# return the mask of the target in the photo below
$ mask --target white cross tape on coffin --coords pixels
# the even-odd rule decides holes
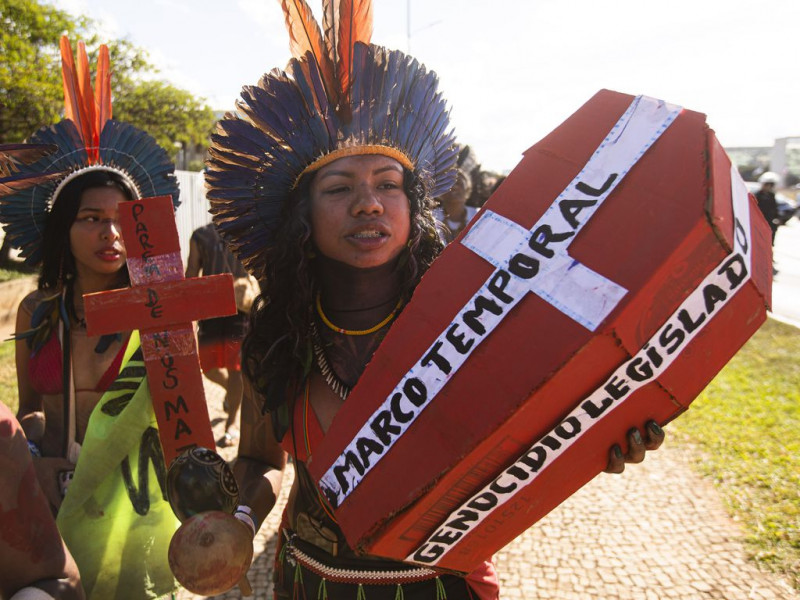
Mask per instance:
[[[535,250],[537,241],[551,240],[545,245],[554,255],[546,258],[538,252],[539,266],[537,276],[530,280],[529,289],[589,330],[594,331],[615,307],[625,294],[625,289],[569,257],[568,248],[573,239],[631,168],[679,114],[681,108],[652,98],[637,97],[595,152],[589,161],[530,230],[491,211],[484,213],[461,242],[499,269],[505,266],[510,258],[528,246]],[[557,239],[553,232],[567,232],[571,235]]]
[[[486,339],[517,303],[533,291],[590,329],[596,328],[625,294],[624,289],[575,261],[567,253],[569,243],[634,165],[675,119],[682,109],[655,99],[636,97],[581,171],[551,205],[532,229],[527,230],[489,211],[464,240],[467,244],[497,268],[377,409],[319,481],[319,486],[334,508],[339,506],[402,435],[482,341]]]
[[[566,251],[569,245],[565,243],[562,250],[546,261],[541,261],[537,276],[529,280],[529,290],[589,330],[594,331],[626,294],[627,290],[570,257]],[[517,249],[525,246],[532,232],[492,211],[486,211],[474,225],[461,243],[498,268],[503,257],[513,256]],[[533,231],[542,226],[543,219],[538,222]],[[512,253],[505,253],[510,247]]]
[[[533,483],[538,476],[592,427],[640,388],[653,381],[666,371],[682,351],[750,279],[752,270],[752,250],[750,240],[750,212],[747,191],[736,169],[732,167],[731,172],[734,231],[734,249],[699,284],[636,355],[618,367],[604,383],[587,397],[555,427],[538,441],[516,461],[503,470],[495,479],[450,513],[439,528],[405,560],[434,566],[467,535],[522,490]]]

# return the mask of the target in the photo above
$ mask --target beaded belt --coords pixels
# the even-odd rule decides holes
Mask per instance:
[[[294,534],[284,529],[283,534],[286,540],[284,550],[290,564],[297,564],[327,581],[346,584],[394,585],[411,583],[435,578],[441,573],[424,567],[412,567],[397,569],[381,570],[357,569],[330,566],[297,547],[297,541],[303,541]]]

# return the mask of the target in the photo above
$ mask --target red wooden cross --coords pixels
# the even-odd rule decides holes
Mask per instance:
[[[206,404],[197,348],[192,321],[236,314],[232,274],[227,274],[185,279],[172,201],[169,195],[119,204],[120,222],[128,256],[127,261],[132,288],[100,292],[84,296],[88,336],[139,329],[151,394],[166,464],[187,448],[197,446],[214,449],[214,440]]]

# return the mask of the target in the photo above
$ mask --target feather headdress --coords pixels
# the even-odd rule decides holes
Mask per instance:
[[[89,63],[83,42],[78,42],[77,62],[68,39],[65,35],[61,40],[62,73],[65,101],[65,118],[55,125],[40,129],[29,138],[28,143],[0,152],[0,220],[11,242],[21,249],[21,255],[29,265],[37,265],[41,259],[41,244],[45,223],[52,207],[65,185],[87,171],[102,170],[116,172],[128,182],[138,198],[165,195],[172,196],[174,206],[178,206],[178,187],[173,165],[167,154],[152,137],[135,127],[112,119],[112,112],[109,55],[106,45],[100,46],[94,88],[91,82]]]
[[[251,273],[262,273],[276,229],[280,226],[281,209],[302,177],[341,157],[362,154],[382,154],[398,160],[404,167],[421,175],[431,197],[446,192],[454,182],[457,153],[445,102],[438,90],[438,77],[410,56],[370,44],[372,29],[372,0],[323,0],[322,27],[315,21],[306,0],[279,0],[284,11],[292,56],[285,71],[276,69],[264,75],[258,84],[244,88],[235,113],[229,113],[219,123],[210,148],[206,175],[207,193],[215,223],[224,239]]]

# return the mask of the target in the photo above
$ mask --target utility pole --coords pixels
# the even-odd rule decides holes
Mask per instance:
[[[411,55],[411,0],[407,0],[407,54]]]
[[[407,0],[407,54],[411,55],[411,39],[412,35],[411,24],[411,0]],[[412,33],[418,33],[436,25],[443,21],[440,19],[429,23],[423,27]]]

